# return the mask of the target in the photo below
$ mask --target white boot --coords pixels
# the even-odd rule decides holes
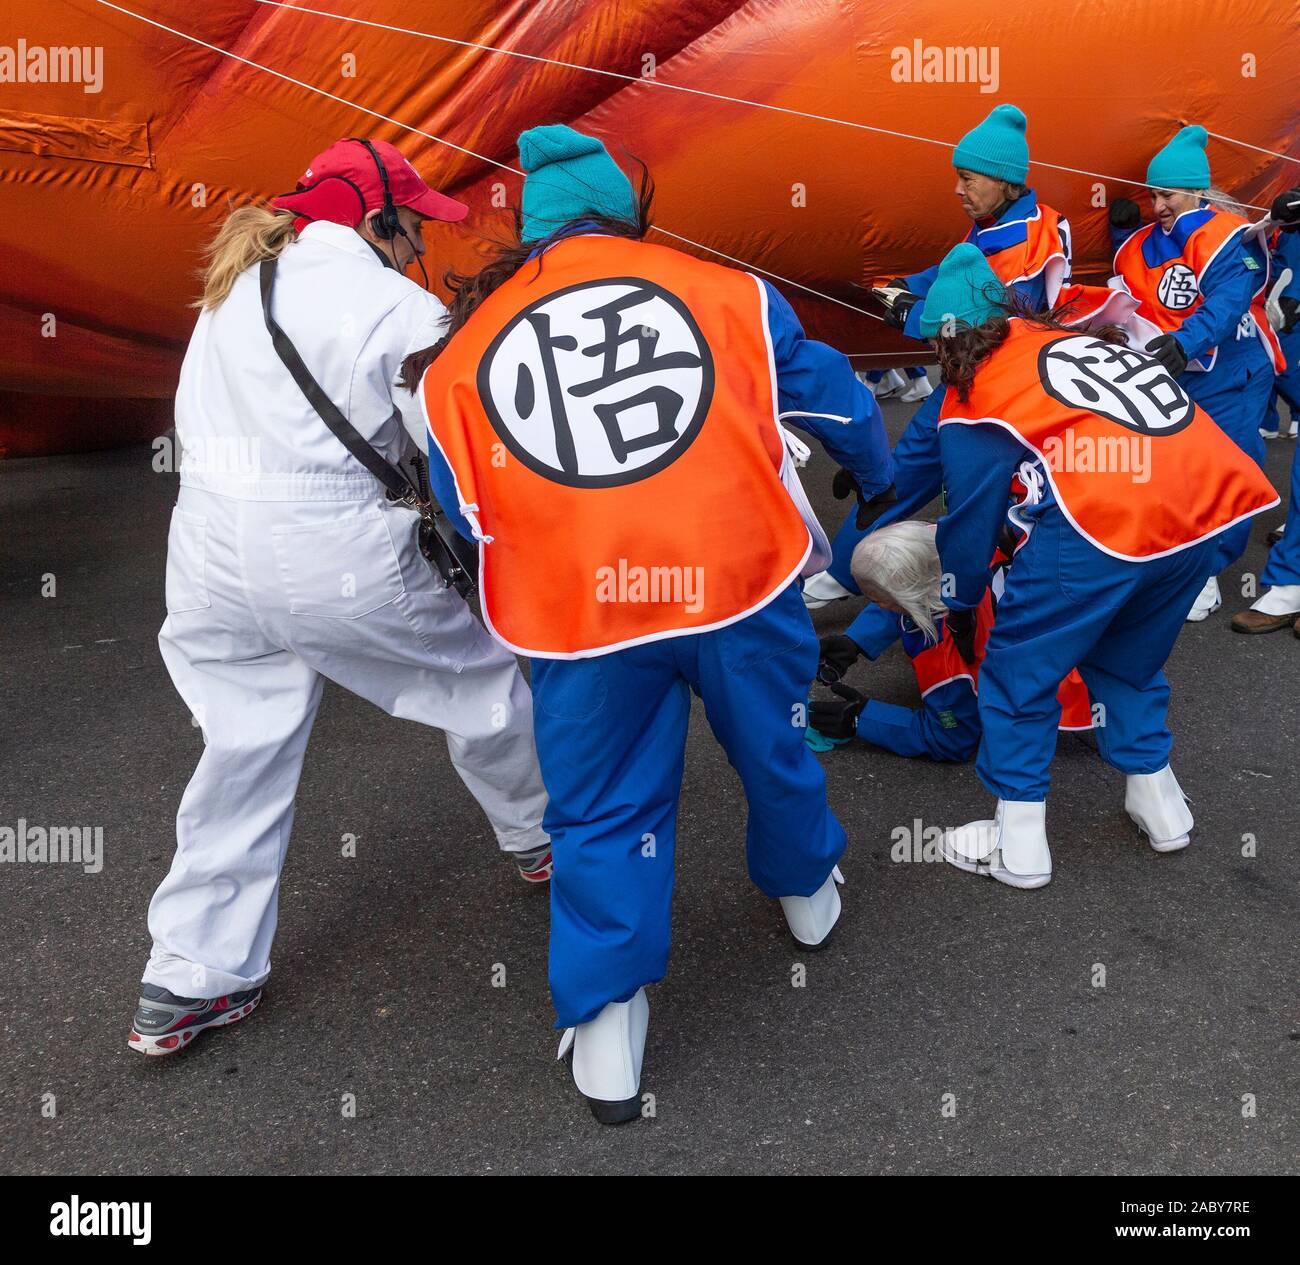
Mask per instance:
[[[1185,795],[1170,767],[1166,766],[1155,774],[1128,774],[1124,809],[1148,838],[1151,847],[1158,852],[1171,852],[1187,847],[1190,841],[1189,833],[1194,823]]]
[[[926,375],[915,379],[909,379],[906,389],[899,394],[900,401],[913,402],[925,399],[933,393],[933,388]]]
[[[1206,583],[1186,617],[1186,622],[1199,622],[1204,620],[1222,605],[1222,600],[1217,577],[1211,577]]]
[[[903,376],[898,370],[889,369],[881,380],[872,387],[873,393],[877,399],[889,398],[906,388],[906,381]]]
[[[1007,885],[1023,889],[1043,887],[1052,879],[1052,862],[1045,830],[1045,802],[998,801],[995,819],[979,821],[944,832],[941,849],[944,860],[967,872],[988,875]]]
[[[564,1031],[557,1056],[560,1061],[570,1056],[570,1069],[575,1085],[587,1100],[593,1114],[602,1124],[618,1124],[637,1118],[641,1109],[640,1083],[649,1009],[645,989],[641,988],[629,1001],[608,1003],[594,1019]]]
[[[845,879],[836,865],[821,887],[809,897],[789,896],[780,898],[780,903],[791,933],[798,942],[810,948],[818,948],[824,945],[839,917],[841,910],[841,901],[837,888]]]
[[[814,610],[825,606],[834,601],[853,596],[852,592],[842,585],[826,570],[810,576],[805,582],[803,589],[803,599],[807,609]]]
[[[1300,613],[1300,583],[1291,585],[1274,585],[1253,603],[1251,609],[1272,616],[1288,614],[1293,612]]]

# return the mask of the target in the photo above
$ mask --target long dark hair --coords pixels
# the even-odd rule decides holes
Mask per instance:
[[[981,365],[1009,336],[1011,318],[1017,318],[1038,329],[1087,334],[1102,341],[1116,344],[1126,342],[1126,336],[1119,326],[1112,324],[1085,331],[1066,323],[1077,305],[1068,303],[1051,310],[1037,309],[1019,292],[1009,290],[1000,302],[998,314],[979,325],[958,330],[955,334],[937,339],[936,348],[942,379],[963,404],[968,400],[975,376]]]
[[[451,292],[446,331],[436,344],[409,354],[403,361],[399,378],[400,386],[413,393],[427,370],[483,301],[514,275],[535,255],[538,276],[542,269],[545,251],[581,226],[581,231],[592,231],[641,241],[649,230],[655,184],[645,163],[633,156],[628,156],[640,169],[634,218],[627,219],[589,213],[561,226],[540,241],[522,242],[522,218],[518,207],[514,213],[514,230],[512,240],[500,243],[494,256],[478,272],[463,274],[447,271],[443,281]]]

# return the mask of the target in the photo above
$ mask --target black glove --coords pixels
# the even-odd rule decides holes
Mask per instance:
[[[832,685],[840,681],[863,654],[862,648],[845,634],[835,634],[821,638],[819,643],[820,649],[817,679],[827,685]]]
[[[873,287],[872,293],[885,309],[884,323],[893,328],[902,330],[906,322],[908,314],[915,305],[922,301],[920,297],[906,289],[902,279],[896,279],[884,287]]]
[[[893,484],[868,500],[865,496],[855,476],[846,467],[839,467],[832,481],[832,492],[835,499],[842,500],[848,497],[851,493],[856,497],[858,504],[855,523],[858,530],[863,531],[890,505],[897,501],[897,493]]]
[[[1178,377],[1186,368],[1188,361],[1186,353],[1173,335],[1165,333],[1145,344],[1145,350],[1156,358],[1163,368],[1173,376]]]
[[[975,666],[976,662],[975,646],[976,616],[975,608],[965,610],[949,610],[945,621],[947,629],[962,658],[968,665]]]
[[[847,739],[855,736],[857,721],[867,701],[866,697],[857,691],[837,683],[830,687],[837,696],[837,700],[811,701],[809,707],[809,724],[827,739]]]
[[[1120,198],[1112,202],[1109,209],[1109,222],[1111,227],[1117,230],[1126,231],[1136,230],[1141,224],[1141,213],[1138,204],[1130,199]]]
[[[856,529],[863,531],[888,508],[897,502],[898,498],[895,485],[893,483],[867,501],[859,500],[859,507],[855,520]]]
[[[832,482],[832,492],[835,499],[840,500],[846,499],[850,494],[855,494],[860,503],[864,503],[865,499],[857,480],[850,470],[842,466],[837,469]]]
[[[1281,194],[1274,200],[1270,213],[1270,219],[1277,223],[1286,231],[1300,231],[1300,188],[1294,188]]]
[[[1280,333],[1289,334],[1300,321],[1300,299],[1283,296],[1277,301],[1284,318]]]

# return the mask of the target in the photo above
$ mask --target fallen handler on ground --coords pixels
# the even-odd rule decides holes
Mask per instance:
[[[856,738],[903,756],[964,763],[975,755],[981,738],[977,694],[979,667],[994,619],[993,594],[999,590],[1014,547],[1000,548],[993,564],[994,580],[976,609],[966,649],[973,659],[970,663],[958,644],[968,636],[961,627],[955,640],[941,596],[941,576],[934,524],[912,520],[887,526],[861,540],[852,554],[852,576],[870,602],[844,633],[822,638],[818,680],[830,687],[836,699],[810,701],[807,743],[814,750],[825,751]],[[874,661],[897,641],[909,657],[922,696],[920,709],[874,700],[843,683],[843,678],[861,656]],[[1062,710],[1060,730],[1091,730],[1093,721],[1088,693],[1076,669],[1071,671],[1057,691]]]

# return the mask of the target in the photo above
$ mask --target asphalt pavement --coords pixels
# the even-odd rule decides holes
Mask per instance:
[[[1300,799],[1294,777],[1300,730],[1300,642],[1288,633],[1243,638],[1227,625],[1281,509],[1258,519],[1248,554],[1224,577],[1225,609],[1183,632],[1169,665],[1176,769],[1197,815],[1192,848],[1160,857],[1141,841],[1123,811],[1123,781],[1081,736],[1061,738],[1048,810],[1056,878],[1041,892],[1017,892],[942,864],[891,860],[898,832],[960,823],[990,812],[973,768],[906,760],[861,746],[824,755],[831,800],[849,830],[843,917],[826,952],[797,952],[777,908],[746,880],[741,787],[695,704],[680,818],[674,948],[668,979],[653,988],[643,1089],[654,1095],[654,1117],[612,1130],[591,1119],[558,1063],[546,982],[547,892],[521,883],[447,759],[442,739],[329,685],[308,752],[283,886],[271,981],[259,1012],[170,1059],[143,1059],[125,1043],[147,947],[146,906],[172,855],[174,814],[202,743],[158,656],[167,525],[176,476],[156,471],[150,446],[0,465],[0,822],[102,827],[103,867],[0,863],[0,1170],[9,1173],[1097,1173],[1295,1173],[1300,1152],[1297,928],[1300,924]],[[849,678],[878,698],[915,703],[915,681],[899,649]],[[832,464],[818,451],[804,481],[827,526],[838,525],[844,507],[829,498]],[[1294,441],[1268,444],[1268,472],[1284,495]],[[844,629],[856,608],[843,601],[813,616],[820,633]],[[896,437],[911,407],[889,403],[885,414]]]

